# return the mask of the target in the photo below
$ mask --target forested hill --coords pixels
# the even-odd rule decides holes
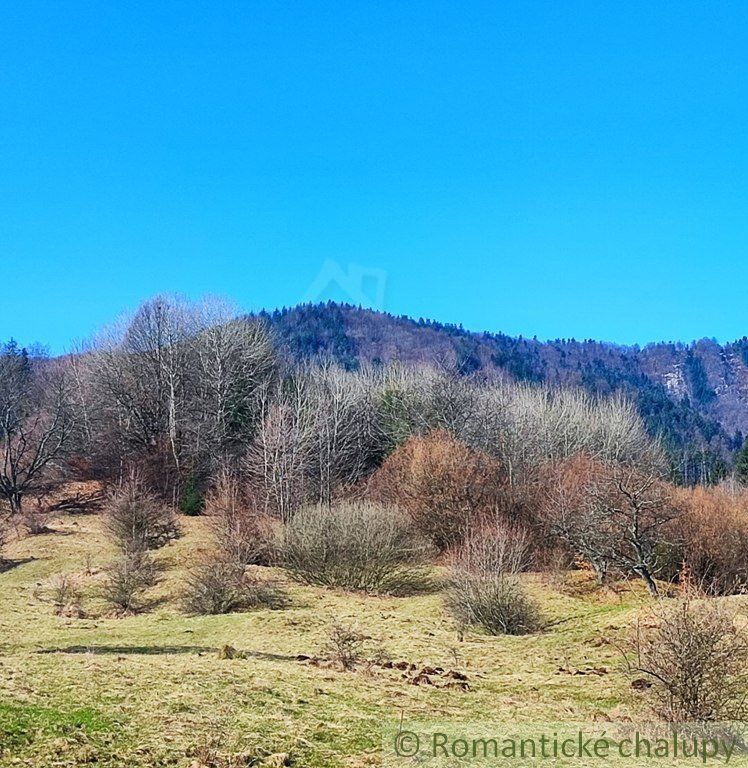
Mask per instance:
[[[274,331],[284,353],[295,359],[328,357],[351,369],[362,362],[385,363],[397,360],[405,362],[436,362],[453,366],[465,374],[499,370],[518,381],[580,386],[593,393],[624,392],[636,401],[651,431],[662,435],[682,468],[686,480],[718,472],[721,462],[728,462],[748,431],[748,338],[723,346],[710,339],[689,344],[665,343],[629,347],[587,340],[561,339],[547,342],[495,333],[470,332],[459,326],[389,314],[342,304],[327,303],[261,313]]]

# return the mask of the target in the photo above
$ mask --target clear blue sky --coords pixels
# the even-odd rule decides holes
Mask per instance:
[[[0,27],[0,253],[2,257],[0,336],[49,343],[55,352],[157,291],[228,294],[248,309],[289,305],[307,298],[371,298],[386,310],[524,335],[591,337],[627,342],[712,336],[728,339],[748,334],[748,6],[747,2],[477,2],[228,2],[66,2],[5,0]],[[320,288],[337,270],[354,275],[343,287]],[[373,272],[362,284],[351,264]]]

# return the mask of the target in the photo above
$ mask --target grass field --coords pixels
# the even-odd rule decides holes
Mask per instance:
[[[508,721],[619,721],[642,716],[644,701],[631,687],[617,647],[648,603],[637,584],[599,591],[582,572],[552,579],[529,574],[528,586],[541,605],[548,629],[529,637],[489,637],[474,631],[461,635],[445,613],[439,592],[404,598],[377,598],[289,585],[293,603],[289,609],[212,617],[187,617],[179,611],[178,597],[186,566],[208,539],[202,519],[185,519],[184,536],[156,554],[164,569],[163,579],[152,591],[153,606],[145,613],[124,618],[112,617],[99,597],[103,566],[113,554],[93,514],[55,519],[52,533],[19,539],[6,548],[14,565],[0,574],[0,765],[59,766],[207,766],[250,765],[363,766],[380,764],[381,727],[402,717],[463,722]],[[411,662],[415,669],[365,664],[350,672],[296,658],[322,656],[330,628],[336,619],[354,622],[396,662]],[[58,573],[72,573],[84,596],[85,618],[56,617],[49,599],[49,581]],[[466,674],[469,690],[464,690],[447,674],[434,674],[414,684],[423,666]],[[220,658],[219,650],[227,644],[243,652],[243,658]]]

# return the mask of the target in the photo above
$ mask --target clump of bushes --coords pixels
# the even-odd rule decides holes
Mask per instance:
[[[478,529],[468,534],[462,546],[453,554],[446,594],[447,607],[456,620],[463,626],[480,626],[492,635],[520,635],[538,631],[542,624],[537,606],[527,595],[517,575],[529,566],[530,541],[527,533],[521,529],[505,525],[496,525],[490,528]]]
[[[638,628],[633,645],[633,658],[628,657],[630,671],[648,680],[656,714],[669,722],[719,723],[748,721],[748,703],[746,699],[746,665],[748,661],[748,633],[744,625],[738,625],[736,616],[721,604],[706,600],[696,600],[689,593],[675,605],[657,609],[655,617],[656,628],[646,633]]]
[[[156,584],[158,577],[158,568],[148,553],[141,551],[130,551],[122,554],[109,564],[105,569],[105,579],[103,589],[103,597],[116,611],[123,614],[136,613],[144,609],[146,605],[144,594],[148,588]]]
[[[341,502],[330,505],[311,506],[298,511],[281,532],[278,549],[280,562],[293,576],[304,583],[374,593],[400,594],[422,587],[426,579],[425,564],[429,547],[407,516],[399,509],[368,502]]]
[[[178,521],[172,509],[162,503],[154,494],[150,492],[138,477],[134,476],[110,494],[104,512],[104,528],[121,551],[127,553],[143,552],[160,548],[179,536],[180,531]]]
[[[280,609],[286,606],[288,601],[285,591],[273,581],[258,578],[246,571],[244,565],[229,557],[216,556],[208,558],[194,567],[188,575],[183,601],[184,610],[188,613],[206,615],[223,614],[260,608]]]

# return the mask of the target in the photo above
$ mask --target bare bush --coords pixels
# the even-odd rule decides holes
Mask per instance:
[[[82,607],[82,597],[78,586],[73,577],[67,574],[59,574],[51,579],[48,590],[49,599],[52,603],[55,615],[59,616],[78,617],[83,617],[84,613]]]
[[[429,537],[441,551],[460,542],[467,528],[497,514],[502,506],[502,492],[505,474],[500,463],[486,454],[472,449],[443,430],[436,430],[423,437],[413,437],[392,453],[373,477],[371,484],[371,496],[387,503],[399,505],[406,510],[420,530]]]
[[[285,527],[280,537],[279,552],[281,562],[296,578],[305,583],[336,587],[373,593],[403,593],[423,585],[425,575],[423,567],[429,548],[406,515],[396,508],[380,506],[369,502],[344,502],[330,506],[322,505],[306,508],[298,512]]]
[[[111,494],[104,509],[104,528],[118,547],[125,553],[142,552],[159,548],[179,536],[179,525],[173,510],[162,503],[155,495],[148,491],[144,484],[137,476],[133,476],[125,483]]]
[[[141,551],[130,551],[122,555],[109,564],[105,570],[106,577],[103,588],[103,597],[114,609],[121,613],[137,613],[145,608],[144,594],[148,588],[156,583],[158,576],[158,568],[148,553]]]
[[[41,500],[37,498],[33,506],[25,506],[22,513],[23,523],[26,530],[30,535],[42,535],[50,532],[49,526],[52,516],[52,512],[45,506]]]
[[[361,659],[364,644],[368,638],[355,625],[337,621],[331,627],[326,649],[333,660],[340,664],[342,670],[351,670]]]
[[[650,681],[655,710],[659,716],[670,722],[748,722],[748,677],[745,670],[748,659],[748,633],[744,625],[737,625],[737,617],[721,604],[711,601],[697,601],[688,595],[675,606],[661,607],[655,614],[656,629],[646,632],[638,628],[633,644],[633,657],[627,656],[630,671]]]
[[[219,476],[213,488],[206,498],[205,512],[209,517],[211,527],[219,549],[229,559],[241,565],[268,564],[272,554],[272,521],[265,515],[258,511],[252,498],[243,493],[239,483],[229,472],[223,472]]]
[[[280,609],[288,605],[288,598],[284,590],[273,581],[258,578],[247,572],[244,566],[233,559],[219,556],[209,558],[192,568],[188,576],[182,605],[187,613],[205,615],[224,614],[260,608]]]
[[[489,529],[480,529],[470,532],[462,546],[453,554],[446,595],[447,607],[461,625],[482,627],[491,634],[523,635],[538,630],[542,624],[537,607],[526,594],[517,575],[529,566],[529,536],[521,529],[509,526],[496,526]]]

